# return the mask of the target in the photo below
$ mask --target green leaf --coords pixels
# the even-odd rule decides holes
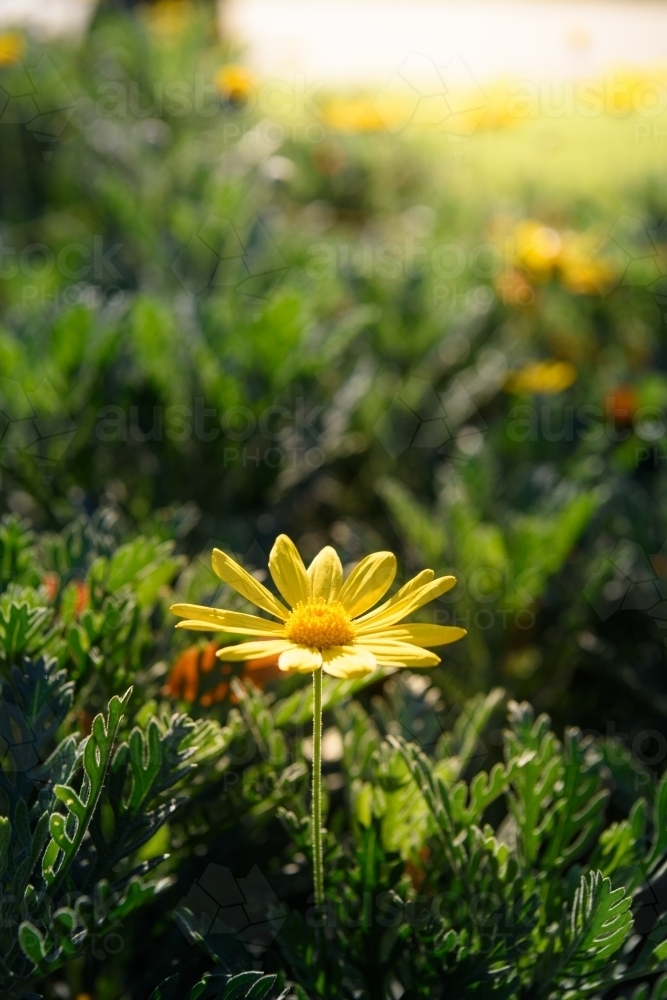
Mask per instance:
[[[543,863],[545,868],[561,869],[568,866],[588,849],[603,823],[605,809],[610,793],[600,787],[599,760],[587,757],[590,741],[583,741],[578,729],[566,729],[562,757],[563,770],[559,779],[559,787],[556,792],[557,798],[553,811],[553,825],[549,835]]]
[[[132,790],[128,808],[131,813],[136,814],[141,808],[160,770],[163,757],[160,729],[156,720],[152,719],[147,727],[146,739],[138,726],[132,731],[129,742],[130,762],[132,778]]]
[[[667,848],[667,773],[662,778],[657,788],[653,808],[652,825],[653,829],[651,846],[645,861],[647,873],[654,869],[663,857]]]
[[[177,988],[179,980],[179,974],[174,974],[162,982],[151,994],[149,1000],[170,1000]]]
[[[0,877],[1,879],[8,866],[9,862],[9,854],[11,839],[11,825],[10,820],[6,817],[2,816],[0,819]]]
[[[535,719],[531,706],[511,702],[509,706],[511,730],[506,733],[505,750],[506,764],[510,779],[511,790],[508,796],[510,810],[521,836],[520,844],[526,863],[530,866],[537,857],[544,836],[552,821],[551,798],[561,770],[561,759],[557,740],[549,728],[549,719],[544,714]]]
[[[248,971],[233,976],[227,983],[220,996],[220,1000],[262,1000],[275,984],[278,978],[274,975],[266,976],[259,972],[252,972]]]
[[[631,932],[633,920],[630,910],[632,900],[623,887],[612,889],[611,880],[603,877],[599,870],[581,877],[573,902],[566,939],[566,960],[562,968],[562,977],[571,975],[582,976],[591,971],[619,949]]]
[[[26,956],[32,961],[35,967],[39,968],[46,959],[43,936],[30,922],[24,922],[20,925],[19,932],[19,941],[21,948]]]
[[[121,698],[113,696],[109,703],[106,725],[102,715],[97,715],[93,722],[91,734],[83,744],[83,758],[86,780],[82,785],[81,795],[68,786],[58,785],[55,790],[56,797],[64,803],[69,813],[74,819],[74,828],[70,836],[66,818],[57,813],[51,815],[50,826],[52,841],[46,848],[42,865],[43,876],[52,893],[57,884],[62,881],[74,859],[88,829],[97,805],[123,711],[129,700],[132,688]]]

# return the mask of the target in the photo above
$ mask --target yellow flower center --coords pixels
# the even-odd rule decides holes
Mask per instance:
[[[320,649],[325,649],[336,646],[348,645],[354,642],[355,635],[350,616],[339,602],[328,602],[320,600],[297,605],[290,614],[285,624],[285,634],[287,639],[294,644]]]

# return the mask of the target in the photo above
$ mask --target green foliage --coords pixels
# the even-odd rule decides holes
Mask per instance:
[[[484,523],[466,491],[460,487],[456,491],[447,486],[440,501],[440,508],[431,517],[401,483],[387,478],[378,486],[408,542],[417,548],[426,565],[456,565],[464,579],[469,581],[477,575],[497,573],[494,583],[502,585],[509,608],[514,612],[529,608],[542,596],[550,577],[561,570],[575,544],[596,511],[598,501],[594,493],[576,495],[563,500],[560,506],[539,513],[509,512],[506,525]]]
[[[325,838],[326,906],[321,914],[311,907],[308,743],[312,704],[307,678],[277,678],[263,690],[244,674],[229,678],[229,698],[213,704],[206,716],[191,703],[192,719],[164,693],[165,668],[179,658],[184,642],[164,612],[166,579],[195,600],[210,592],[210,578],[182,562],[169,538],[113,535],[99,517],[43,538],[9,521],[16,540],[28,535],[33,559],[2,595],[0,857],[3,992],[14,998],[43,988],[55,974],[69,976],[82,955],[105,955],[103,942],[113,933],[132,943],[149,914],[151,970],[134,968],[136,947],[126,945],[116,964],[119,990],[134,979],[136,996],[219,996],[341,998],[429,997],[582,1000],[587,997],[660,995],[659,976],[667,972],[667,921],[661,912],[646,920],[667,866],[667,775],[647,800],[629,791],[628,774],[642,777],[609,744],[569,727],[559,740],[545,715],[536,715],[527,703],[509,702],[507,730],[495,729],[505,696],[500,688],[455,706],[426,675],[381,671],[366,680],[325,684]],[[229,905],[214,885],[235,883],[232,927],[247,927],[243,934],[219,928]],[[80,659],[73,634],[91,637],[85,661]],[[258,926],[268,938],[247,950]],[[131,672],[137,685],[133,694],[122,685]],[[184,964],[183,980],[175,980],[173,962]],[[103,628],[113,610],[116,626]]]
[[[131,690],[122,690],[122,679],[137,668],[154,642],[149,616],[154,615],[159,588],[174,577],[183,559],[171,556],[173,542],[141,537],[119,544],[99,530],[104,524],[81,520],[59,536],[36,538],[26,527],[10,517],[0,529],[15,554],[31,550],[30,562],[13,557],[15,577],[0,597],[0,854],[2,962],[0,968],[3,995],[20,997],[34,977],[48,975],[87,950],[171,883],[167,871],[155,880],[150,874],[167,856],[149,847],[168,828],[169,821],[189,799],[192,770],[218,759],[235,735],[234,725],[224,730],[214,720],[193,720],[164,704],[160,710],[137,712],[137,691],[130,711]],[[76,589],[78,601],[68,601],[68,588]],[[99,701],[106,702],[103,713],[93,711]]]
[[[476,129],[460,162],[443,137],[413,141],[412,130],[359,136],[330,126],[330,94],[315,93],[302,122],[285,114],[272,130],[254,92],[245,105],[216,86],[219,70],[239,57],[212,31],[213,2],[159,7],[140,3],[132,14],[101,3],[84,45],[43,47],[31,39],[21,60],[0,65],[0,94],[24,93],[25,73],[51,96],[56,73],[74,101],[53,118],[53,143],[8,110],[0,150],[3,246],[15,248],[0,281],[0,494],[7,514],[0,521],[0,989],[11,997],[89,995],[95,1000],[209,998],[457,998],[658,1000],[667,994],[667,925],[660,892],[667,869],[667,788],[661,762],[641,764],[642,733],[664,733],[667,710],[664,633],[666,450],[660,415],[667,397],[662,278],[667,200],[662,176],[628,193],[604,162],[604,184],[590,178],[573,200],[562,161],[532,150],[539,128]],[[293,534],[306,558],[334,543],[345,565],[380,547],[397,551],[400,569],[453,571],[460,584],[423,615],[469,628],[430,675],[379,672],[363,680],[324,683],[327,914],[312,912],[309,826],[310,686],[301,677],[270,677],[213,662],[207,639],[173,631],[172,599],[252,610],[211,575],[207,559],[212,543],[233,550],[260,577],[277,531]],[[613,280],[603,292],[567,281],[563,261],[542,281],[512,253],[519,226],[532,218],[562,239],[610,237]],[[235,919],[269,929],[262,943],[221,931],[205,882],[210,864],[242,883],[258,865],[282,918],[247,899]],[[519,390],[511,373],[548,358],[574,366],[571,385]],[[635,121],[621,115],[584,154],[604,159]],[[443,278],[443,250],[455,246],[467,263],[456,279]],[[572,122],[548,122],[572,162]],[[499,248],[500,270],[484,272],[477,250]],[[171,100],[204,86],[204,106]],[[40,244],[47,249],[44,268],[23,266]],[[314,124],[323,142],[301,141],[302,125]],[[633,170],[650,147],[631,141]],[[83,276],[72,279],[70,266],[82,249]],[[507,690],[509,729],[497,728]],[[45,54],[54,74],[40,78]]]
[[[427,752],[396,734],[384,741],[376,725],[392,719],[382,698],[374,702],[377,724],[356,701],[340,703],[334,715],[344,738],[341,764],[350,795],[349,806],[330,806],[327,843],[327,901],[324,913],[291,911],[277,937],[277,951],[290,975],[312,997],[391,997],[399,987],[410,996],[439,997],[497,996],[515,1000],[624,996],[623,985],[650,975],[655,983],[667,960],[664,919],[637,933],[632,916],[656,885],[656,849],[659,824],[648,837],[639,817],[646,805],[638,799],[628,820],[606,826],[609,791],[604,786],[604,759],[597,742],[572,729],[559,742],[544,715],[536,718],[529,706],[510,703],[503,762],[494,761],[479,741],[502,696],[497,693],[463,708],[456,720],[456,732],[443,731]],[[298,851],[308,849],[307,813],[295,786],[292,802],[284,798],[279,811]],[[224,967],[230,957],[219,949],[220,938],[199,928],[191,912],[180,917],[190,936]],[[624,862],[611,877],[600,870],[621,826],[633,835],[624,839]],[[263,726],[265,742],[272,731],[268,702],[254,691],[249,711]],[[401,680],[402,720],[419,718],[419,696]],[[283,767],[290,761],[290,739],[283,746]],[[666,780],[662,780],[655,801],[662,803]],[[653,819],[660,823],[662,804]]]
[[[278,975],[265,975],[260,972],[246,971],[230,977],[206,976],[187,992],[184,1000],[285,1000],[290,993],[287,988],[277,992]],[[174,976],[160,985],[151,995],[150,1000],[170,1000],[178,984],[178,976]]]
[[[165,888],[169,881],[146,877],[162,858],[133,864],[138,848],[153,836],[185,799],[170,795],[197,763],[220,751],[224,744],[213,723],[195,723],[181,716],[151,721],[144,732],[136,725],[125,743],[117,739],[132,691],[111,698],[106,713],[93,718],[90,735],[82,739],[73,733],[57,741],[56,734],[71,707],[74,686],[54,664],[41,659],[13,667],[9,679],[2,685],[3,739],[13,732],[16,742],[6,746],[0,773],[0,790],[3,812],[0,835],[2,892],[3,992],[19,997],[30,979],[55,969],[85,949],[91,937],[100,934]],[[104,829],[103,815],[110,807],[113,819],[112,829]]]

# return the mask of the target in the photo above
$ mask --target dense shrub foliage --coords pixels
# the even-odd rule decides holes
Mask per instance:
[[[312,696],[306,678],[231,677],[227,695],[208,706],[169,697],[168,670],[181,662],[164,604],[172,592],[211,599],[211,576],[169,554],[174,543],[141,535],[118,540],[108,511],[56,535],[37,536],[14,518],[2,524],[2,561],[16,569],[1,606],[2,735],[1,801],[3,992],[19,998],[41,983],[84,980],[102,995],[186,992],[255,997],[281,988],[298,997],[415,996],[582,997],[603,995],[620,983],[654,982],[652,997],[662,996],[667,980],[655,978],[667,961],[667,931],[660,901],[667,846],[667,784],[642,767],[615,738],[594,739],[571,728],[558,740],[547,717],[495,690],[458,706],[446,703],[425,675],[379,671],[362,681],[325,680],[326,905],[314,908],[309,857],[308,762]]]

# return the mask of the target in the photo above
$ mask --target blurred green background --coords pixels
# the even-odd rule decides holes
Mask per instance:
[[[455,571],[461,584],[437,605],[436,620],[468,626],[469,637],[449,649],[435,677],[450,704],[498,684],[566,723],[621,735],[651,764],[667,714],[666,310],[667,290],[666,77],[657,71],[618,70],[612,89],[600,82],[593,116],[578,111],[577,97],[555,118],[507,81],[484,89],[483,100],[448,124],[447,116],[407,120],[404,95],[320,88],[311,100],[270,85],[244,64],[242,51],[219,37],[213,5],[164,0],[127,9],[101,4],[83,41],[42,45],[13,30],[0,35],[0,453],[2,506],[46,532],[110,507],[126,535],[176,532],[182,551],[193,557],[221,544],[260,574],[276,533],[289,532],[308,559],[324,544],[334,544],[346,564],[381,546],[397,550],[405,576],[426,565]]]

